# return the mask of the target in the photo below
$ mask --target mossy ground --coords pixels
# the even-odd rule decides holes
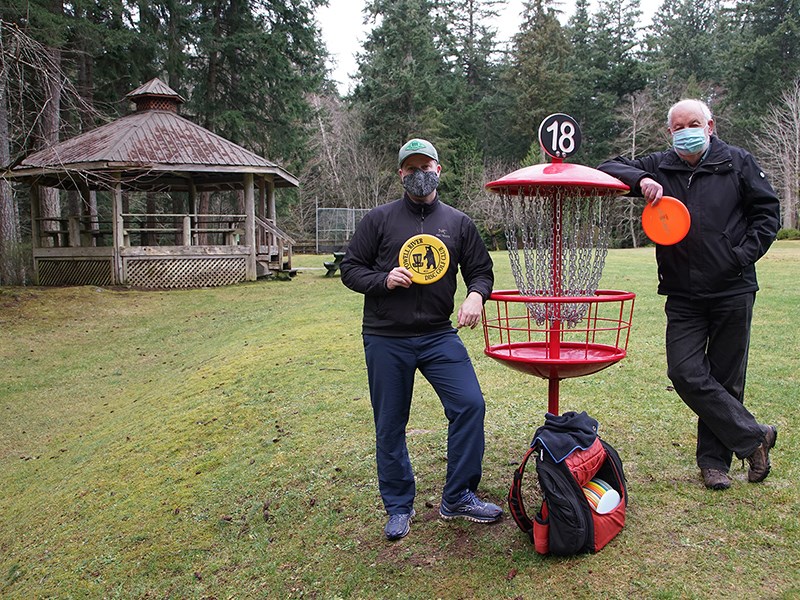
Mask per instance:
[[[798,393],[800,244],[779,241],[760,263],[746,402],[760,420],[777,424],[780,432],[770,477],[762,485],[747,484],[745,470],[735,465],[731,490],[716,494],[703,489],[694,464],[695,419],[668,385],[663,354],[663,300],[656,295],[653,248],[610,252],[601,286],[637,293],[628,357],[594,376],[561,381],[560,410],[585,410],[600,421],[602,435],[618,449],[625,464],[631,499],[625,530],[599,554],[565,558],[541,558],[509,517],[493,526],[444,522],[436,516],[446,462],[446,425],[439,402],[422,378],[418,382],[409,429],[409,446],[418,481],[417,518],[408,537],[393,544],[381,538],[384,519],[375,477],[372,422],[360,336],[361,298],[324,273],[323,256],[294,257],[301,271],[292,281],[259,282],[225,288],[154,292],[94,288],[0,288],[0,597],[9,598],[617,598],[797,597],[800,593],[800,548],[796,414]],[[511,475],[546,410],[547,382],[509,369],[483,355],[483,333],[477,330],[463,331],[488,403],[482,495],[504,505]],[[499,289],[514,287],[505,253],[494,253]]]

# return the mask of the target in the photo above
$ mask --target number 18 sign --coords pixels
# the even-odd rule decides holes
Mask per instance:
[[[576,121],[568,115],[561,113],[556,113],[545,118],[540,125],[538,134],[540,143],[544,151],[553,158],[565,159],[575,154],[580,147],[581,139],[580,129]]]

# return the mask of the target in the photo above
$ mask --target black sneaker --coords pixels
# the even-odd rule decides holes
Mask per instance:
[[[442,499],[440,507],[440,516],[447,520],[458,518],[464,518],[473,522],[486,523],[491,523],[499,520],[502,516],[503,512],[501,508],[494,504],[482,501],[476,496],[474,492],[467,490],[458,502],[453,504],[449,504]]]
[[[409,533],[412,520],[416,513],[413,508],[410,513],[406,513],[390,515],[384,530],[386,538],[391,541],[403,538]]]
[[[771,467],[769,457],[769,452],[775,445],[777,437],[777,428],[774,426],[766,426],[765,436],[763,441],[750,456],[746,457],[750,467],[748,473],[748,481],[754,483],[763,481],[769,474]]]
[[[708,468],[701,468],[701,472],[704,482],[706,488],[713,490],[724,490],[729,488],[731,484],[730,480],[726,472],[720,470]]]

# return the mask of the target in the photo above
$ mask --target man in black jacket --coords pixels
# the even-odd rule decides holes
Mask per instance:
[[[482,523],[495,522],[503,515],[499,506],[479,500],[475,494],[482,472],[485,402],[470,359],[451,322],[459,265],[468,292],[457,313],[457,326],[473,328],[480,322],[483,304],[488,299],[493,283],[492,261],[473,222],[463,213],[441,202],[436,191],[441,170],[436,149],[426,140],[412,139],[401,147],[398,159],[399,175],[405,191],[403,198],[371,210],[359,223],[341,265],[342,281],[347,287],[364,295],[363,336],[370,392],[376,430],[376,454],[380,493],[389,518],[383,533],[392,541],[407,535],[414,512],[415,482],[406,444],[406,434],[416,370],[430,382],[442,402],[448,422],[447,474],[439,514],[446,519],[459,517]]]
[[[714,135],[714,122],[709,108],[700,100],[684,100],[671,107],[667,120],[674,147],[634,160],[620,157],[607,161],[598,168],[630,185],[632,192],[655,204],[665,195],[682,200],[691,214],[691,226],[685,239],[673,245],[657,245],[658,292],[666,296],[666,347],[668,375],[682,400],[698,415],[696,460],[707,488],[718,490],[730,487],[728,473],[734,453],[749,462],[748,481],[762,482],[770,472],[769,450],[776,444],[777,427],[759,424],[743,403],[753,305],[757,288],[755,264],[775,239],[779,226],[779,201],[754,157],[745,150],[729,145]]]

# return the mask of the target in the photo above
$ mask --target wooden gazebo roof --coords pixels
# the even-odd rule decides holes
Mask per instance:
[[[32,178],[41,186],[75,189],[81,181],[91,189],[113,187],[119,180],[126,189],[151,190],[159,189],[188,190],[193,184],[196,190],[242,189],[242,174],[270,175],[276,187],[296,187],[299,181],[277,164],[233,143],[178,115],[177,107],[184,99],[156,77],[125,96],[136,104],[135,112],[27,157],[6,174],[16,178]]]

